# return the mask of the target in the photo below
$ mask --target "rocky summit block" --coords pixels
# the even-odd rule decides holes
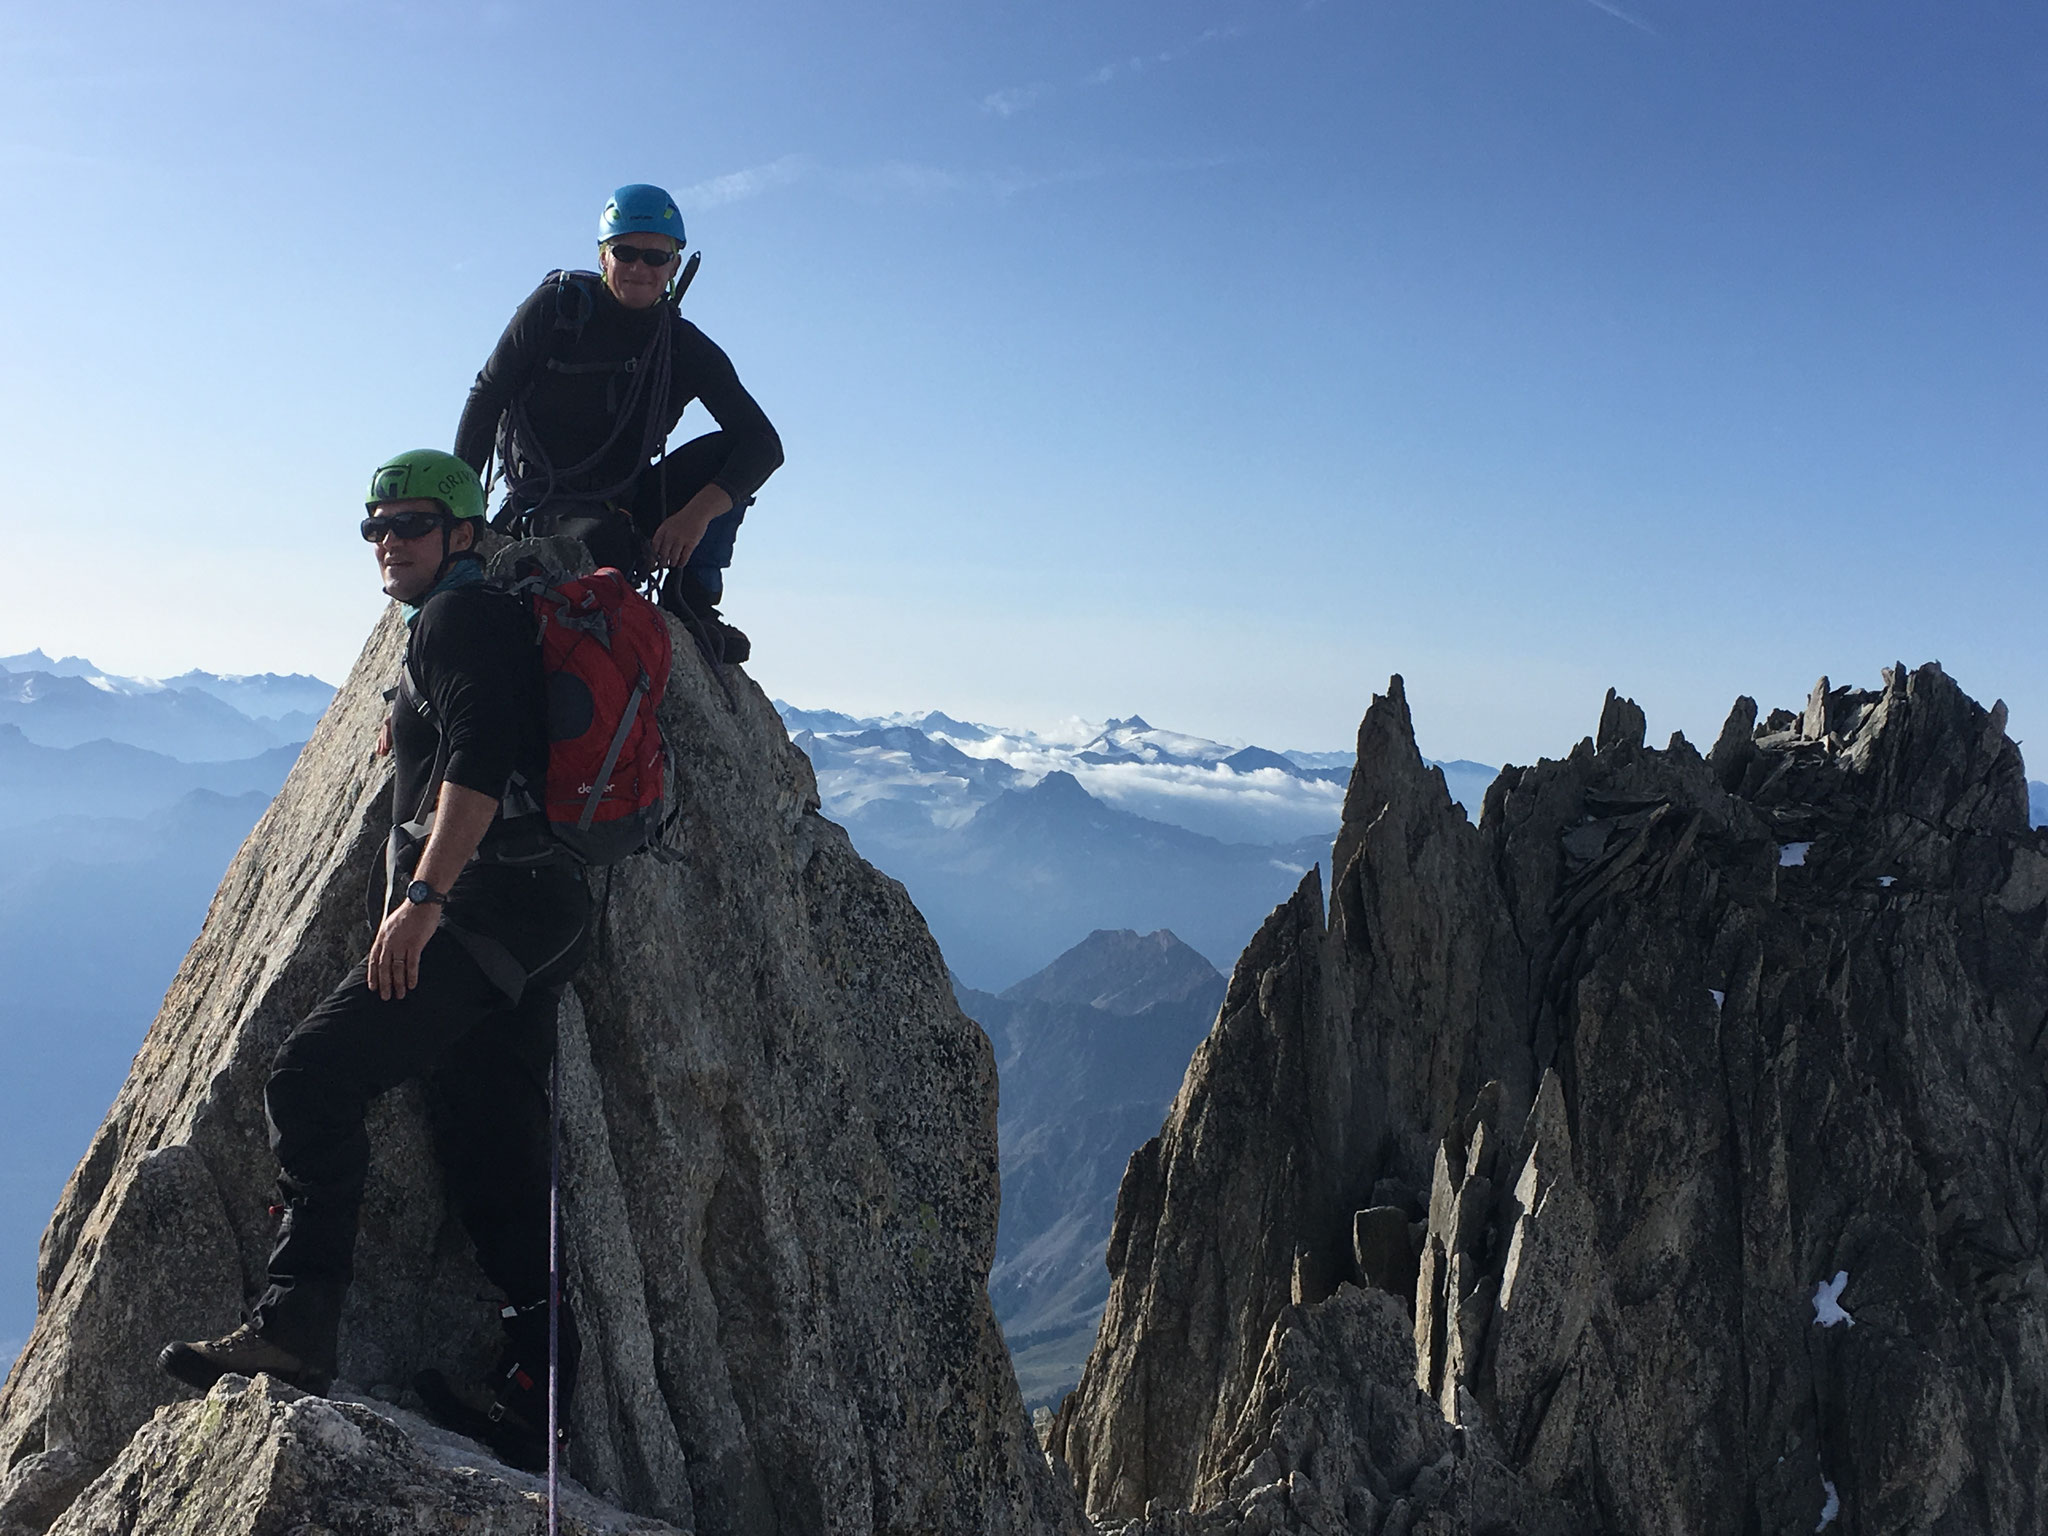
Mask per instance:
[[[49,1536],[177,1536],[203,1530],[207,1536],[413,1536],[426,1532],[461,1532],[468,1536],[542,1536],[548,1529],[545,1481],[504,1468],[468,1446],[385,1404],[308,1397],[269,1379],[225,1377],[203,1398],[161,1408],[50,1529]],[[570,1487],[559,1496],[558,1529],[565,1536],[677,1536],[672,1524],[623,1512]]]
[[[1474,827],[1418,755],[1399,678],[1365,716],[1326,911],[1314,873],[1248,946],[1161,1133],[1131,1160],[1108,1253],[1113,1287],[1095,1352],[1050,1436],[1099,1524],[1137,1536],[1461,1532],[1786,1536],[1821,1531],[2027,1536],[2048,1531],[2048,1142],[2048,834],[2030,829],[2023,766],[2000,704],[1986,711],[1931,664],[1863,690],[1820,684],[1800,712],[1738,703],[1712,750],[1645,748],[1642,711],[1610,693],[1598,730],[1562,760],[1502,771]]]
[[[997,1230],[996,1083],[990,1042],[958,1009],[938,949],[901,886],[870,868],[819,810],[814,778],[765,697],[739,669],[713,669],[673,625],[677,659],[660,713],[676,752],[680,863],[638,858],[595,875],[602,935],[560,1019],[569,1282],[585,1342],[570,1473],[617,1507],[699,1533],[1063,1532],[1080,1529],[1079,1509],[1036,1445],[985,1290]],[[164,1341],[224,1334],[259,1288],[273,1231],[262,1087],[282,1038],[369,944],[365,899],[389,824],[388,769],[370,751],[404,641],[395,609],[382,621],[274,802],[236,857],[114,1105],[64,1192],[41,1245],[38,1322],[0,1397],[0,1529],[46,1529],[167,1405],[187,1396],[154,1365]],[[341,1342],[341,1379],[357,1392],[402,1404],[419,1369],[478,1378],[493,1358],[497,1307],[446,1204],[419,1093],[409,1085],[381,1100],[371,1119],[374,1160]]]

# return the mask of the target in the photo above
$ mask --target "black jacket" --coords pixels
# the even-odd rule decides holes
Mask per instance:
[[[538,442],[513,442],[513,455],[529,469],[540,462],[539,448],[558,470],[579,463],[614,438],[597,466],[556,490],[575,496],[630,481],[642,469],[647,411],[654,410],[660,438],[673,429],[691,400],[701,400],[727,436],[730,451],[716,483],[742,506],[783,461],[783,446],[771,422],[743,386],[725,352],[665,303],[637,312],[619,304],[597,274],[570,273],[565,281],[547,280],[521,304],[473,384],[457,430],[454,452],[482,474],[492,452],[501,415],[517,400]],[[658,324],[670,325],[670,384],[664,400],[637,399],[633,419],[621,423],[618,416],[632,380],[628,369],[646,355]]]

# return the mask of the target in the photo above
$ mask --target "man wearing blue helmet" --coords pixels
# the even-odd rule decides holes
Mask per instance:
[[[638,575],[649,565],[667,570],[662,605],[686,618],[716,660],[745,661],[748,639],[716,612],[737,529],[755,492],[784,459],[780,438],[722,350],[676,311],[685,226],[673,199],[661,188],[637,183],[615,190],[599,218],[600,272],[555,272],[521,304],[476,379],[456,431],[455,453],[482,474],[495,450],[507,495],[496,524],[514,531],[571,533],[583,539],[596,561]],[[692,399],[702,401],[720,428],[666,453],[666,440]]]

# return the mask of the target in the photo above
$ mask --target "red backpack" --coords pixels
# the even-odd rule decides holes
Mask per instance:
[[[586,864],[612,864],[658,841],[663,822],[669,755],[656,714],[670,675],[672,652],[667,622],[617,568],[603,567],[585,576],[553,582],[544,570],[522,571],[506,590],[528,598],[535,622],[546,691],[550,749],[543,807],[553,834]]]

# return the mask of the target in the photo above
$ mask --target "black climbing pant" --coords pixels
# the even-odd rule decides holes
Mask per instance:
[[[597,565],[615,567],[638,579],[650,569],[645,543],[665,520],[721,474],[731,449],[724,432],[712,432],[686,442],[640,474],[622,509],[599,510],[594,504],[565,501],[555,521],[541,520],[537,531],[559,533],[581,539]],[[731,564],[737,532],[747,510],[743,504],[711,520],[684,570],[715,599],[722,593],[724,570]]]
[[[445,926],[420,955],[419,983],[401,999],[381,1000],[356,969],[286,1038],[264,1093],[285,1211],[257,1318],[263,1334],[321,1369],[332,1370],[341,1305],[352,1275],[358,1213],[371,1153],[364,1119],[371,1100],[410,1078],[426,1077],[432,1138],[456,1212],[474,1244],[480,1267],[515,1305],[531,1305],[547,1296],[550,1159],[548,1082],[560,993],[584,949],[590,904],[581,874],[572,868],[514,870],[471,865],[453,892],[447,920],[488,935],[522,968],[533,968],[516,1004]]]

